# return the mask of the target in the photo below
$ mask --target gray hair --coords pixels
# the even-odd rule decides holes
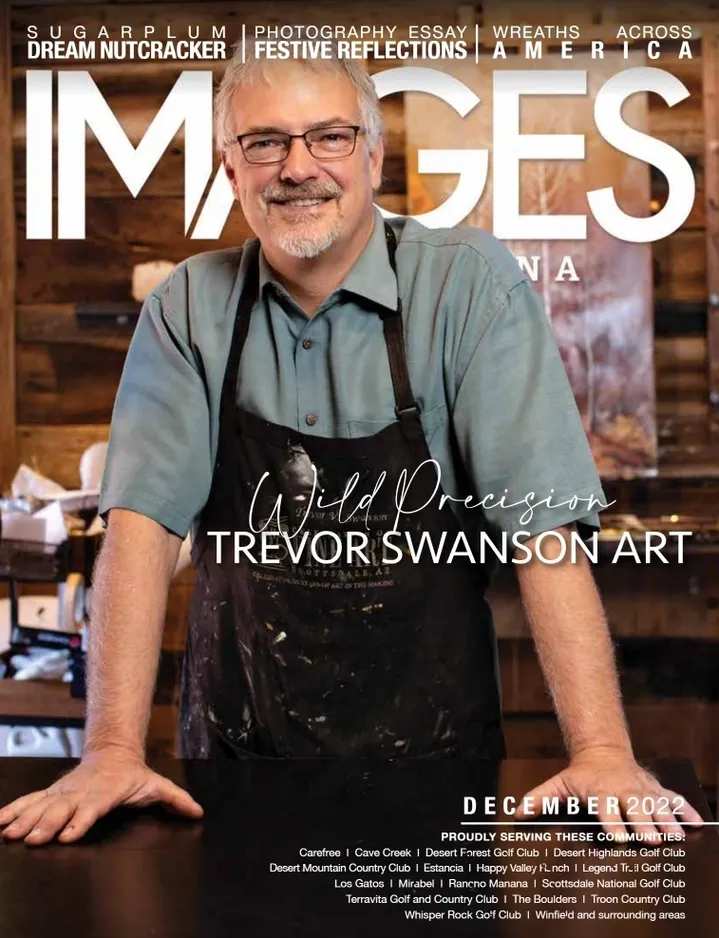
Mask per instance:
[[[243,62],[242,42],[238,41],[233,48],[233,56],[227,65],[215,96],[215,138],[217,149],[221,153],[235,141],[236,135],[232,114],[232,100],[235,90],[241,86],[251,86],[265,78],[267,68],[272,66],[272,60],[258,58],[254,53],[254,43],[247,42],[247,53]],[[360,63],[355,60],[338,56],[334,47],[330,58],[316,59],[302,58],[294,60],[281,60],[286,63],[294,61],[314,72],[328,72],[340,75],[349,80],[356,90],[359,110],[370,151],[374,150],[383,135],[382,119],[379,101],[372,79]]]

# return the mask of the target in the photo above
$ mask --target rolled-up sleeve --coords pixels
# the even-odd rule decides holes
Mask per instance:
[[[576,521],[585,537],[599,527],[598,511],[607,505],[581,419],[550,324],[534,287],[524,279],[507,292],[473,350],[460,376],[453,411],[453,422],[460,454],[490,523],[510,536],[529,537]]]
[[[180,267],[145,300],[125,362],[113,410],[109,448],[100,497],[100,514],[105,518],[110,509],[120,507],[135,511],[151,518],[182,538],[186,535],[194,518],[206,501],[211,483],[212,468],[207,391],[190,344],[187,309],[186,272]]]

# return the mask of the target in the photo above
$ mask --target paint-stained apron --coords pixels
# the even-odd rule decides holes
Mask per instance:
[[[485,593],[489,570],[463,557],[435,564],[426,548],[415,563],[406,548],[406,533],[417,546],[422,536],[452,544],[462,528],[448,501],[440,506],[441,491],[410,384],[404,345],[400,300],[396,314],[381,309],[397,420],[373,436],[347,439],[309,435],[266,421],[236,405],[239,362],[258,295],[258,266],[253,260],[238,306],[222,394],[217,458],[209,497],[199,519],[192,547],[197,573],[183,671],[179,745],[183,757],[463,757],[497,759],[504,757],[494,632]],[[217,531],[256,532],[257,545],[235,563],[234,536],[222,537],[219,560]],[[262,564],[259,528],[264,527],[277,544],[280,529],[290,537],[291,550],[271,550]],[[365,552],[347,555],[348,531],[357,546],[363,533],[370,539]],[[386,531],[396,532],[388,539],[403,550],[402,559],[381,544]],[[395,236],[386,225],[388,253],[394,271]],[[405,480],[404,514],[397,519],[396,496]],[[343,552],[335,562],[327,563],[339,549]]]

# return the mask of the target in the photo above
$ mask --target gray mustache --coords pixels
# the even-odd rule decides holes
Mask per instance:
[[[300,199],[337,198],[342,195],[342,189],[338,186],[329,186],[325,184],[308,184],[299,186],[272,185],[263,190],[263,199],[267,202],[283,202],[291,200]]]

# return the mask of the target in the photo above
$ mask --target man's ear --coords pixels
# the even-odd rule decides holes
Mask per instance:
[[[224,171],[230,183],[233,195],[235,199],[238,199],[238,194],[236,184],[236,172],[230,156],[230,152],[228,149],[224,149],[221,154],[221,159]]]

